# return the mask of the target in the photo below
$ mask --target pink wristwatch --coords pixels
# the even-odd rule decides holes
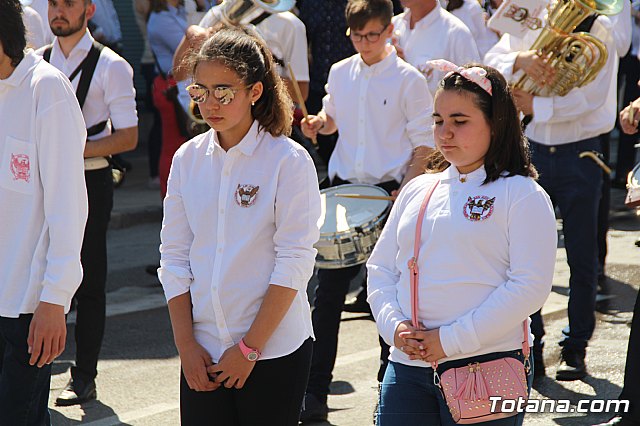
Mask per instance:
[[[257,361],[260,357],[260,352],[256,349],[251,348],[249,347],[245,344],[243,339],[241,339],[238,344],[241,351],[244,357],[249,361],[253,362]]]

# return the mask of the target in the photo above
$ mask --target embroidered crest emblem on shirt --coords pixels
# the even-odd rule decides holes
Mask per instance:
[[[236,203],[242,207],[248,207],[252,206],[255,202],[257,197],[259,186],[257,186],[246,184],[242,185],[238,184],[235,196]]]
[[[10,168],[13,175],[13,180],[22,180],[26,182],[30,182],[30,160],[28,155],[24,154],[15,154],[11,153]]]
[[[469,197],[463,208],[464,217],[471,221],[479,221],[484,220],[490,217],[493,211],[495,199],[494,197],[490,199],[486,196],[477,196],[473,197]]]

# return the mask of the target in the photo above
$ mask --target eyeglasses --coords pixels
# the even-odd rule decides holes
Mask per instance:
[[[192,100],[197,103],[205,103],[212,92],[214,98],[222,105],[229,105],[234,99],[237,92],[244,89],[250,88],[252,86],[248,86],[240,88],[236,88],[225,86],[215,86],[212,91],[203,85],[196,83],[194,83],[186,87],[187,92]]]
[[[379,32],[370,32],[366,34],[358,34],[351,32],[350,28],[347,29],[347,35],[355,42],[360,42],[364,39],[371,43],[376,42],[380,39],[380,37],[384,32],[388,26],[388,24],[383,27],[383,29]]]

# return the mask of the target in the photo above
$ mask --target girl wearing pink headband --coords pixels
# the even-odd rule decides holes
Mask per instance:
[[[530,162],[517,111],[506,81],[496,69],[474,64],[459,67],[445,61],[433,61],[430,65],[447,72],[434,96],[433,126],[436,149],[429,172],[415,178],[404,187],[394,204],[384,229],[368,262],[368,299],[381,336],[392,346],[387,369],[381,386],[376,421],[377,426],[415,425],[453,426],[462,414],[456,407],[489,406],[488,391],[493,383],[490,371],[476,367],[467,379],[451,386],[450,379],[441,390],[438,385],[446,370],[493,361],[506,357],[519,366],[524,394],[530,391],[533,375],[529,350],[522,340],[532,341],[528,317],[542,306],[551,289],[557,242],[555,216],[549,197],[535,181],[537,174]],[[509,417],[486,413],[476,424],[496,426],[522,426],[524,414],[515,412]],[[442,398],[445,391],[450,405]]]

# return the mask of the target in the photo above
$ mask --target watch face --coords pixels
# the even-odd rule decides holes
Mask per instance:
[[[258,357],[259,357],[257,352],[253,351],[247,354],[247,359],[250,361],[257,361]]]

